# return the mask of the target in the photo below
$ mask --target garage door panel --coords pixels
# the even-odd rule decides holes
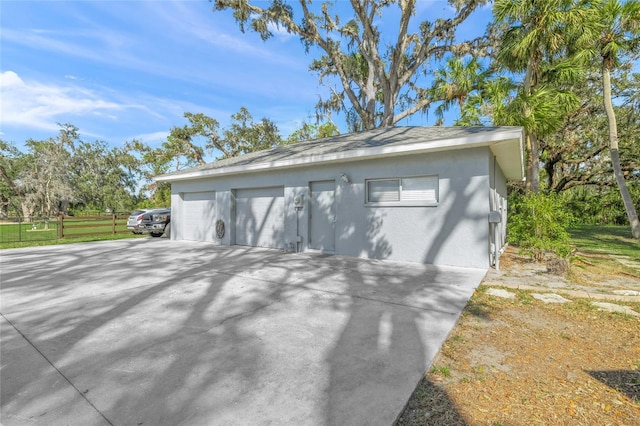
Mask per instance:
[[[236,245],[276,248],[284,248],[284,187],[271,187],[267,188],[241,189],[236,191],[236,220],[235,224],[236,234]]]
[[[211,191],[205,192],[183,193],[183,206],[180,219],[182,223],[183,240],[204,241],[214,241],[215,218],[216,214],[215,205],[215,192]]]

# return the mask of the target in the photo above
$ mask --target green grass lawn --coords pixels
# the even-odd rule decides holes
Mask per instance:
[[[56,220],[52,220],[47,223],[43,221],[35,221],[32,223],[4,223],[0,224],[0,243],[4,243],[24,241],[24,242],[50,240],[58,238],[58,224]]]
[[[585,261],[595,266],[601,267],[605,270],[619,271],[636,276],[640,276],[640,241],[633,239],[630,228],[626,226],[604,225],[582,225],[570,229],[571,240],[577,251],[574,259]]]
[[[628,226],[604,225],[583,225],[569,229],[572,242],[581,252],[588,253],[627,256],[633,260],[640,262],[640,241],[632,239],[631,230]]]
[[[70,244],[84,242],[115,240],[137,238],[151,238],[147,235],[136,235],[132,233],[123,233],[125,234],[107,235],[100,235],[72,237],[60,239],[36,241],[14,242],[0,243],[0,249],[20,248],[51,245]]]
[[[112,218],[103,219],[71,220],[65,220],[64,238],[59,240],[59,225],[57,220],[52,220],[47,223],[42,220],[29,223],[0,223],[0,248],[15,248],[45,245],[118,239],[138,237],[126,229],[126,219],[116,219],[116,234],[112,235]],[[83,226],[78,228],[72,227],[75,225]],[[91,235],[103,233],[106,235]]]

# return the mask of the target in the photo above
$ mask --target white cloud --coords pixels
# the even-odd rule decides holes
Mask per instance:
[[[226,20],[220,18],[220,12],[213,12],[203,13],[194,8],[180,2],[174,4],[175,9],[167,8],[154,10],[156,21],[164,21],[165,27],[181,40],[191,37],[201,40],[214,47],[238,56],[246,57],[254,61],[258,59],[285,67],[307,70],[307,60],[301,60],[300,55],[283,53],[280,46],[267,44],[259,40],[259,37],[248,30],[243,34],[232,19]],[[280,41],[286,41],[293,37],[284,28],[269,24],[269,28]],[[180,16],[181,20],[176,20],[174,16]]]
[[[24,84],[20,78],[15,72],[11,71],[7,71],[0,74],[0,88],[8,88],[22,85]]]
[[[151,123],[167,126],[181,116],[185,107],[183,103],[151,96],[119,93],[102,87],[92,88],[83,87],[77,79],[65,84],[45,83],[30,79],[22,79],[15,71],[5,71],[0,74],[0,90],[2,94],[0,108],[3,130],[10,128],[18,129],[22,132],[31,130],[48,131],[57,131],[59,127],[57,123],[72,123],[78,125],[85,136],[104,138],[103,132],[120,134],[130,132],[132,127],[146,130]],[[159,132],[144,133],[144,140],[153,141],[166,136]],[[197,110],[194,105],[188,105]]]
[[[168,131],[159,131],[151,133],[140,134],[133,137],[130,139],[135,139],[145,143],[153,145],[158,144],[164,141],[168,137],[169,133]]]
[[[269,30],[270,31],[279,39],[283,41],[287,41],[292,38],[295,37],[294,34],[290,33],[284,27],[270,23],[267,26]]]
[[[7,48],[2,60],[7,66],[0,70],[2,81],[0,107],[2,132],[15,142],[31,137],[45,137],[58,130],[57,122],[76,124],[84,137],[90,136],[117,144],[136,137],[148,143],[161,140],[171,126],[186,124],[183,112],[201,112],[217,119],[223,128],[230,121],[229,116],[244,105],[256,116],[287,121],[315,104],[317,87],[316,77],[308,72],[309,56],[301,54],[304,48],[281,29],[274,28],[275,39],[264,44],[255,33],[242,34],[230,15],[212,11],[207,2],[64,2],[54,7],[45,2],[35,19],[22,21],[8,19],[0,34],[0,42]],[[268,113],[273,106],[293,104],[287,112],[273,116]],[[11,56],[12,52],[28,52],[33,61]],[[29,10],[38,8],[31,4]]]
[[[105,59],[98,49],[85,47],[75,42],[68,42],[61,39],[68,36],[71,39],[82,39],[87,40],[88,34],[73,33],[63,34],[50,31],[34,30],[18,31],[7,28],[3,28],[2,39],[6,42],[14,43],[31,48],[66,54],[98,61]]]
[[[132,30],[118,30],[104,26],[99,20],[85,19],[85,27],[70,24],[69,28],[52,30],[3,28],[0,37],[3,42],[12,44],[58,56],[63,55],[85,60],[86,64],[104,64],[109,67],[135,70],[140,72],[188,82],[196,81],[201,84],[226,79],[226,85],[234,85],[240,88],[256,81],[226,73],[224,67],[229,58],[238,66],[264,61],[290,71],[307,72],[308,60],[298,54],[288,54],[282,51],[281,43],[275,44],[258,42],[248,34],[241,34],[234,24],[230,24],[228,33],[220,22],[225,22],[212,12],[204,14],[189,4],[168,2],[160,7],[156,4],[142,4],[140,9],[116,5],[123,14],[129,11],[132,16],[124,15],[120,17],[123,26],[143,12],[147,12],[144,35],[140,35]],[[198,55],[211,55],[211,62],[197,62]],[[64,76],[69,80],[86,78],[81,73]],[[254,84],[254,90],[260,91],[265,88],[259,84]],[[279,33],[287,34],[283,29],[278,31],[278,40],[285,42]],[[186,61],[166,60],[176,56]],[[104,3],[95,3],[101,7],[112,8]],[[187,56],[183,52],[184,48],[189,50]],[[116,12],[103,10],[106,14]],[[296,46],[296,52],[302,47]]]
[[[97,94],[89,90],[75,86],[65,86],[39,83],[34,81],[23,81],[18,74],[12,71],[5,71],[0,74],[0,89],[2,93],[2,100],[0,104],[3,125],[12,125],[51,130],[57,129],[56,122],[66,115],[75,115],[91,113],[102,114],[107,114],[117,118],[117,113],[123,111],[127,106],[100,98]]]

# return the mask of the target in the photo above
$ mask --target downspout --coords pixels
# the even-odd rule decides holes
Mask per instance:
[[[493,157],[493,180],[490,179],[490,209],[488,220],[490,225],[489,244],[490,249],[489,254],[491,257],[491,243],[490,239],[491,229],[493,230],[493,234],[494,242],[493,246],[494,266],[497,272],[499,269],[499,257],[501,248],[499,244],[499,235],[500,231],[499,224],[501,223],[502,217],[501,213],[498,209],[497,203],[498,193],[497,194],[496,169],[497,166],[495,154]]]
[[[499,228],[498,223],[495,223],[494,226],[494,258],[495,267],[496,271],[499,271],[499,258],[500,254],[499,239]],[[493,169],[494,179],[493,177],[495,197],[494,198],[494,206],[498,195],[497,190],[496,173],[496,169],[497,165],[496,157],[494,154],[493,159],[494,165]]]
[[[301,195],[294,197],[294,209],[296,212],[296,231],[295,252],[298,253],[301,251],[301,244],[302,240],[299,229],[299,219],[300,221],[299,213],[303,208],[303,198]]]
[[[493,223],[494,231],[494,238],[495,242],[494,247],[494,263],[496,271],[499,271],[499,262],[500,250],[499,246],[497,242],[498,240],[499,228],[497,223]]]
[[[295,207],[296,215],[296,253],[300,253],[300,242],[301,240],[299,230],[299,211],[300,211],[302,207],[301,206],[297,206]]]

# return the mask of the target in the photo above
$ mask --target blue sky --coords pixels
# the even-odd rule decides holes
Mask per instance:
[[[78,127],[83,140],[103,140],[117,147],[135,138],[153,145],[159,144],[173,126],[186,124],[183,112],[203,113],[217,119],[223,127],[229,123],[231,115],[244,105],[256,119],[266,117],[274,121],[285,136],[314,116],[314,107],[319,97],[328,93],[327,88],[319,85],[316,75],[307,69],[317,51],[307,53],[297,37],[279,33],[266,43],[250,31],[242,35],[229,12],[212,12],[212,4],[205,0],[159,1],[4,1],[0,3],[0,91],[1,98],[0,137],[19,146],[28,138],[43,139],[57,135],[58,123],[71,123]],[[418,1],[415,22],[451,15],[451,10],[445,1]],[[481,9],[462,31],[477,36],[482,33],[491,14],[489,7]],[[400,125],[430,125],[434,119],[432,114],[428,117],[419,114]],[[342,131],[347,131],[340,116],[333,118]],[[394,19],[386,15],[379,20],[382,27]]]

